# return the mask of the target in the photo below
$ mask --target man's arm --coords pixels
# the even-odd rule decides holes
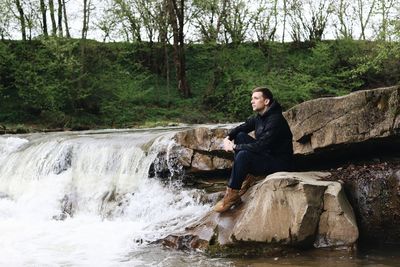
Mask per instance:
[[[232,129],[228,134],[228,138],[232,141],[236,137],[238,133],[243,132],[248,133],[254,130],[255,128],[255,118],[256,117],[252,116],[245,121],[245,122],[238,126]]]
[[[270,146],[277,140],[279,136],[280,130],[282,127],[282,119],[278,116],[272,116],[269,120],[262,133],[254,143],[244,144],[237,144],[235,147],[234,151],[246,150],[258,153],[266,151],[268,151]]]

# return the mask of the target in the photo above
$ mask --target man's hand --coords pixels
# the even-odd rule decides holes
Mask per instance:
[[[224,150],[227,152],[233,151],[234,150],[233,147],[234,143],[228,139],[230,138],[228,137],[226,137],[223,141]]]

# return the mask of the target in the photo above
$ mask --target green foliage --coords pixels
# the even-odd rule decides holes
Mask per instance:
[[[164,49],[161,44],[133,43],[100,43],[88,40],[74,40],[58,38],[49,38],[27,42],[0,42],[0,122],[42,124],[48,127],[81,129],[99,127],[128,127],[144,125],[164,125],[179,122],[194,123],[240,121],[253,114],[250,105],[251,90],[257,86],[269,86],[285,109],[304,101],[318,97],[342,95],[355,90],[399,83],[400,74],[400,49],[398,43],[379,43],[363,42],[345,39],[312,43],[246,43],[238,45],[192,44],[187,46],[187,75],[193,94],[192,98],[182,99],[177,89],[172,59],[172,48],[168,46],[169,54],[169,86],[167,82]]]
[[[296,47],[289,45],[278,45],[274,43],[264,43],[257,47],[253,44],[245,44],[235,47],[225,47],[221,49],[215,58],[215,68],[219,71],[213,76],[218,80],[212,94],[208,94],[204,99],[205,105],[232,115],[232,119],[241,120],[252,114],[249,104],[251,91],[255,86],[270,86],[285,109],[303,101],[318,97],[341,95],[349,92],[354,89],[358,89],[360,82],[359,78],[354,78],[350,71],[355,65],[351,57],[360,50],[354,49],[358,44],[345,41],[337,42],[322,42]]]
[[[356,68],[351,72],[354,77],[362,77],[364,81],[364,86],[370,88],[377,86],[386,86],[400,83],[400,42],[378,42],[374,44],[369,44],[368,53],[362,54],[355,58],[358,64]]]
[[[6,113],[11,113],[13,109],[13,104],[14,97],[11,86],[14,80],[14,73],[11,67],[15,59],[13,54],[11,53],[8,45],[4,43],[0,42],[0,121],[6,119]]]

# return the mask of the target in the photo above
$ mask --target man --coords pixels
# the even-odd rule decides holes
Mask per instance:
[[[265,87],[257,87],[252,92],[251,104],[253,109],[257,114],[249,118],[242,124],[231,130],[228,135],[224,140],[224,150],[234,152],[234,163],[226,192],[224,198],[215,205],[214,210],[218,212],[222,212],[226,211],[236,204],[240,204],[242,196],[251,185],[253,179],[251,175],[267,175],[279,171],[290,170],[293,152],[292,141],[292,134],[286,120],[282,114],[282,109],[279,103],[274,99],[271,91]],[[247,134],[252,131],[255,131],[255,139]]]

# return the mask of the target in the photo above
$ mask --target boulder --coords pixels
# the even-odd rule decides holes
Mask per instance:
[[[339,247],[343,246],[346,247],[350,244],[354,244],[359,236],[358,228],[355,216],[352,207],[347,199],[343,188],[340,183],[329,183],[328,187],[324,194],[324,204],[323,211],[320,217],[317,237],[314,243],[314,247]]]
[[[174,140],[180,145],[191,149],[197,151],[211,152],[214,151],[223,151],[223,139],[227,136],[228,130],[227,128],[214,128],[200,127],[196,128],[179,132],[174,136]]]
[[[304,102],[288,110],[285,114],[293,134],[294,154],[310,154],[322,149],[328,148],[332,149],[336,146],[357,143],[379,139],[395,137],[399,143],[400,127],[400,86],[393,86],[395,87],[382,88],[371,90],[359,91],[343,96],[338,97],[320,98]]]
[[[150,175],[151,177],[156,175],[160,177],[172,176],[176,174],[180,175],[203,172],[209,172],[221,170],[227,170],[232,167],[233,159],[233,155],[230,153],[226,153],[223,149],[223,140],[226,136],[228,132],[228,128],[204,127],[199,127],[197,128],[181,131],[175,134],[172,139],[173,143],[165,148],[169,151],[160,150],[150,169]]]
[[[331,181],[320,181],[331,174],[327,173],[315,172],[296,173],[280,172],[268,176],[250,189],[242,198],[244,203],[237,207],[221,214],[211,211],[197,222],[186,227],[185,231],[171,235],[162,240],[165,246],[180,248],[201,248],[213,253],[223,253],[234,248],[240,248],[240,253],[248,253],[247,249],[262,248],[264,254],[267,246],[272,251],[289,247],[353,247],[358,237],[358,229],[355,222],[353,210],[346,199],[340,183]]]

